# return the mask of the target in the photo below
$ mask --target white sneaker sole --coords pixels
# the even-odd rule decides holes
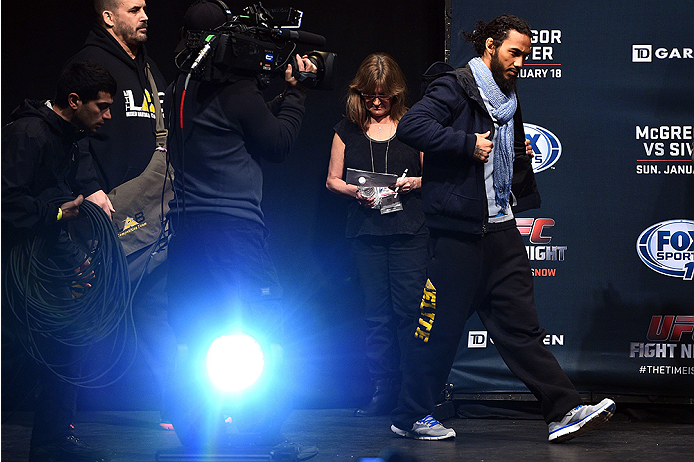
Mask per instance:
[[[391,424],[391,431],[396,434],[402,437],[410,438],[420,440],[440,440],[452,438],[456,437],[456,432],[452,429],[448,429],[449,431],[444,435],[435,436],[429,435],[424,435],[416,433],[403,430]]]
[[[616,406],[611,399],[606,403],[591,414],[580,421],[562,428],[549,435],[549,442],[554,443],[560,443],[571,439],[594,429],[608,421],[614,413]]]

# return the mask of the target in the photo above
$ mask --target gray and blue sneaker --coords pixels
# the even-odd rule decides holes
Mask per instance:
[[[441,440],[455,437],[456,433],[454,429],[445,427],[430,414],[414,423],[410,431],[403,430],[391,424],[391,430],[399,436],[421,440]]]
[[[553,422],[548,425],[549,429],[549,442],[556,443],[566,441],[596,428],[609,420],[615,412],[616,407],[615,403],[611,399],[605,398],[599,404],[590,406],[580,405],[570,411],[558,422]]]

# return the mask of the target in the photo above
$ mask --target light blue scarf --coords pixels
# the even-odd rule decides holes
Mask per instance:
[[[508,96],[501,91],[494,79],[491,71],[480,57],[470,59],[469,64],[476,82],[486,96],[492,108],[491,114],[500,126],[498,136],[498,144],[495,148],[493,163],[493,182],[495,193],[495,202],[503,211],[507,207],[511,190],[513,171],[513,162],[515,157],[514,146],[514,124],[513,117],[516,111],[517,103],[515,92]]]

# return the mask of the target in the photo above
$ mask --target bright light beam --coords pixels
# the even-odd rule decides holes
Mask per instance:
[[[210,347],[207,354],[206,363],[209,376],[214,385],[222,391],[230,393],[242,391],[254,384],[261,375],[265,363],[262,349],[256,340],[246,334],[236,334],[234,335],[227,335],[217,338]]]

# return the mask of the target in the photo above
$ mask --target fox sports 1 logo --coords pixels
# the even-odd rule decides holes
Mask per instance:
[[[656,272],[665,275],[691,281],[694,275],[694,220],[679,219],[661,222],[651,226],[641,233],[637,241],[637,252],[643,263]]]
[[[527,138],[530,142],[533,152],[532,164],[534,173],[538,173],[552,167],[560,158],[562,151],[562,147],[558,137],[548,130],[537,125],[524,123],[524,130]]]

